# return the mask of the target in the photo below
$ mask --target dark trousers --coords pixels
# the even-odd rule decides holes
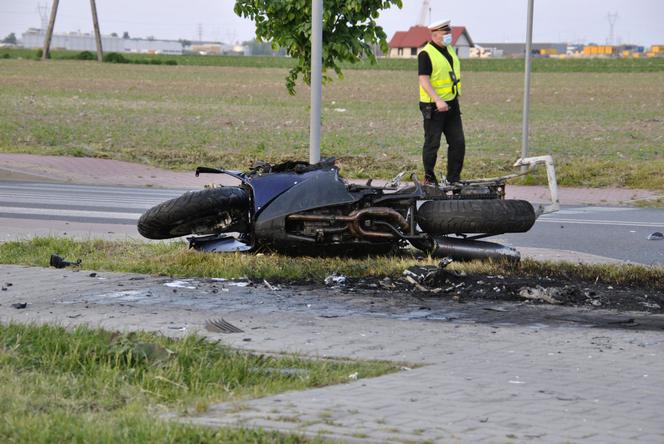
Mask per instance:
[[[437,180],[434,172],[438,151],[440,147],[442,134],[444,134],[448,145],[447,156],[447,181],[452,182],[459,182],[465,155],[465,139],[462,124],[461,114],[458,99],[448,102],[450,109],[446,112],[437,112],[435,103],[428,103],[420,102],[420,106],[423,116],[425,138],[422,153],[425,177],[430,180]]]

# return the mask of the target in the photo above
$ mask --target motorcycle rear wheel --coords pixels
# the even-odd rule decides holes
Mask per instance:
[[[138,221],[137,227],[140,234],[148,239],[168,239],[193,234],[216,234],[224,232],[245,230],[248,224],[249,196],[244,189],[237,187],[221,187],[185,193],[181,196],[159,204],[145,212]]]
[[[421,229],[427,233],[435,235],[470,233],[495,234],[525,232],[532,227],[536,219],[534,208],[529,202],[521,200],[479,199],[475,200],[442,200],[425,202],[417,211],[417,221]]]

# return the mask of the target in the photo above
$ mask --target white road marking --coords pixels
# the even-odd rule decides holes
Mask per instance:
[[[538,222],[555,223],[580,224],[595,225],[629,226],[644,227],[664,228],[664,222],[660,223],[650,222],[628,221],[603,220],[581,219],[550,218],[549,218],[540,218]]]
[[[6,213],[14,215],[50,215],[54,217],[62,216],[73,217],[92,217],[112,219],[125,219],[138,220],[141,214],[135,213],[107,212],[96,211],[74,210],[41,209],[35,208],[7,207],[0,206],[0,213]]]

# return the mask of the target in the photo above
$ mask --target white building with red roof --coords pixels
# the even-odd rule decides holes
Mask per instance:
[[[387,56],[397,58],[415,58],[421,50],[431,39],[431,31],[425,26],[413,26],[407,31],[397,31],[389,42],[389,52]],[[469,58],[470,49],[474,44],[465,26],[452,26],[452,43],[459,58]]]

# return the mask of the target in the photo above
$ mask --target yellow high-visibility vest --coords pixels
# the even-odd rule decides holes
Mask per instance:
[[[453,100],[457,95],[461,95],[460,66],[459,60],[456,53],[451,45],[446,46],[454,62],[454,66],[452,67],[446,57],[436,48],[429,42],[422,50],[429,55],[432,65],[433,70],[430,78],[432,86],[441,99],[447,101]],[[427,92],[420,85],[420,102],[434,102],[435,100],[431,98]],[[456,83],[450,73],[453,72],[456,79]]]

